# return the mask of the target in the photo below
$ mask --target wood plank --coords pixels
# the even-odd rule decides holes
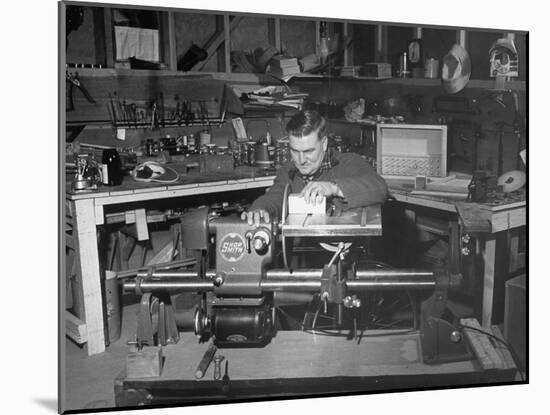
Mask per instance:
[[[169,241],[147,264],[147,266],[150,266],[158,264],[171,262],[173,258],[174,250],[174,246],[172,241]]]
[[[239,24],[243,17],[241,16],[235,16],[231,21],[228,14],[224,14],[224,26],[223,31],[216,31],[203,46],[207,53],[207,56],[205,60],[199,63],[195,70],[201,71],[208,63],[222,43],[224,43],[225,56],[226,60],[226,72],[231,72],[227,68],[229,63],[230,43],[230,32]],[[229,68],[230,70],[230,63]]]
[[[100,275],[100,269],[94,213],[94,201],[90,199],[75,201],[75,233],[77,237],[77,246],[76,250],[79,257],[77,270],[81,279],[84,304],[85,323],[87,327],[88,347],[88,354],[91,355],[103,352],[105,348],[103,309]]]
[[[509,263],[508,272],[512,273],[516,271],[520,267],[518,266],[519,260],[518,262],[519,255],[518,257],[519,251],[518,253],[519,245],[519,239],[520,235],[516,233],[508,232],[507,239],[508,245]]]
[[[275,16],[274,21],[274,27],[275,43],[275,47],[277,51],[281,52],[281,42],[280,23],[280,18]]]
[[[224,46],[224,51],[225,73],[231,73],[231,43],[230,39],[231,29],[229,15],[224,14],[223,18],[224,26],[224,32],[223,36]]]
[[[114,68],[114,56],[115,58],[114,45],[113,25],[112,16],[112,9],[107,7],[104,10],[104,26],[105,34],[104,32],[105,48],[105,52],[106,64],[107,68]]]
[[[490,239],[479,240],[481,253],[483,260],[484,267],[483,276],[482,307],[481,316],[482,326],[489,326],[492,322],[493,295],[494,295],[495,270],[496,254],[496,239],[491,235]]]
[[[142,193],[161,192],[167,190],[167,187],[164,185],[161,186],[149,187],[142,188],[138,188],[134,189],[134,193],[137,194]]]
[[[71,313],[65,309],[65,327],[66,335],[78,344],[84,344],[87,340],[87,331],[86,324]]]
[[[102,205],[96,205],[94,206],[95,216],[95,222],[97,226],[102,225],[105,223],[105,219],[103,207]]]
[[[369,376],[399,374],[426,374],[474,372],[476,368],[473,361],[458,362],[440,365],[427,365],[423,363],[418,333],[401,335],[377,336],[374,332],[366,332],[360,343],[343,338],[318,335],[297,331],[280,331],[270,344],[263,348],[242,349],[228,348],[223,350],[223,355],[230,361],[229,374],[232,380],[245,379],[259,379],[320,378],[334,376]],[[194,375],[197,366],[208,346],[204,342],[200,345],[192,333],[182,333],[179,344],[163,347],[166,360],[160,380],[183,379],[195,380]],[[212,367],[207,370],[205,378],[212,378]]]
[[[169,69],[173,71],[177,71],[177,59],[176,42],[175,19],[175,14],[172,10],[167,12],[168,28],[168,61]]]
[[[146,211],[145,209],[135,209],[135,217],[137,236],[138,241],[143,241],[149,239],[149,235],[147,222]]]
[[[350,57],[354,56],[351,54],[349,48],[350,48],[349,44],[344,50],[344,66],[347,66],[352,65],[352,61],[350,61]],[[344,21],[343,26],[343,32],[344,39],[345,41],[348,37],[349,33],[349,26],[352,25]]]
[[[65,234],[65,245],[73,250],[75,249],[75,241],[73,236],[66,233]]]
[[[504,363],[486,335],[477,331],[480,330],[491,333],[490,328],[483,329],[479,324],[477,320],[472,318],[467,318],[463,319],[460,319],[460,323],[464,328],[464,332],[481,366],[484,370],[493,369],[504,369],[505,367]],[[471,327],[477,330],[471,330],[467,327]]]
[[[495,349],[500,356],[504,364],[504,368],[509,369],[518,369],[514,361],[511,353],[506,346],[502,343],[496,341]],[[503,334],[500,329],[498,325],[493,325],[490,327],[494,336],[495,336],[501,340],[505,341]]]

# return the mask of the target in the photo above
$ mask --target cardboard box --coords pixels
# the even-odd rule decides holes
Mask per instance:
[[[392,78],[391,68],[391,64],[387,63],[366,63],[359,71],[359,76],[379,78]]]
[[[525,369],[527,362],[527,327],[528,323],[527,318],[527,304],[526,281],[526,273],[505,282],[505,305],[503,334],[505,339],[513,349],[519,360],[520,369]]]

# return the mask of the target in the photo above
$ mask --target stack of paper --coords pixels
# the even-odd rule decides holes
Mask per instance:
[[[270,62],[269,68],[268,72],[273,75],[279,77],[283,77],[300,73],[300,67],[297,58],[288,58],[281,56],[275,56]]]

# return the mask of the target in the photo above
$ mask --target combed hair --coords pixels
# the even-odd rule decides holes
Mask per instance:
[[[322,139],[326,133],[326,119],[316,111],[306,110],[307,111],[302,111],[294,115],[288,122],[286,127],[288,134],[297,137],[306,136],[317,130],[319,139]]]

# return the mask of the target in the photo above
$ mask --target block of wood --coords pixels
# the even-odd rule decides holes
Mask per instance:
[[[162,369],[162,347],[152,347],[146,346],[141,349],[129,352],[126,358],[126,373],[128,378],[138,378],[157,377],[161,375]]]

